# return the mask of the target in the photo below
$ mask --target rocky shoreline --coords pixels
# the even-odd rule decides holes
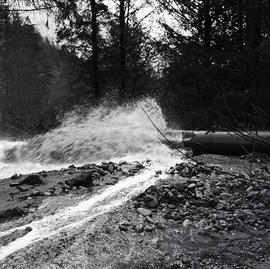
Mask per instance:
[[[144,168],[144,165],[139,162],[131,164],[126,162],[122,162],[118,164],[112,162],[106,163],[105,162],[99,165],[93,164],[89,164],[78,167],[72,165],[65,169],[62,169],[58,171],[45,171],[28,175],[14,175],[9,178],[0,181],[0,223],[15,220],[33,212],[45,199],[51,197],[64,196],[69,194],[73,194],[78,196],[91,193],[94,193],[105,186],[113,185],[124,178],[134,175]]]
[[[0,268],[13,268],[16,264],[22,266],[16,268],[73,268],[77,266],[81,268],[112,268],[116,269],[127,268],[163,268],[173,269],[177,268],[208,269],[248,268],[265,269],[270,267],[270,167],[268,162],[258,158],[251,160],[246,158],[205,155],[197,158],[198,164],[183,163],[177,164],[166,171],[167,178],[150,187],[146,191],[122,206],[97,218],[94,222],[79,229],[70,234],[62,234],[52,240],[48,240],[40,246],[20,252],[19,256],[15,254],[0,263]],[[140,171],[144,165],[140,163],[134,164],[111,164],[104,167],[92,166],[85,169],[72,167],[62,170],[64,181],[57,182],[54,187],[50,187],[51,195],[58,195],[57,191],[61,190],[61,195],[65,195],[66,190],[73,193],[80,192],[84,194],[94,191],[108,184],[113,184],[124,177]],[[85,185],[85,176],[90,169],[94,175],[94,170],[107,171],[103,177],[93,180],[89,187]],[[157,171],[156,177],[165,172]]]

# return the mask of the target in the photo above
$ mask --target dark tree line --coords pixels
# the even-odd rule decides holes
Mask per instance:
[[[55,16],[57,27],[57,47],[43,40],[32,25],[20,17],[20,11],[15,12],[13,7],[8,7],[8,19],[5,27],[1,29],[0,43],[9,49],[1,49],[1,62],[3,66],[0,79],[1,95],[1,113],[5,121],[16,123],[21,118],[34,126],[38,123],[46,121],[46,129],[51,127],[48,118],[54,117],[52,111],[71,109],[75,103],[85,102],[94,106],[107,97],[113,102],[121,103],[147,95],[151,95],[158,99],[170,123],[185,128],[209,128],[213,125],[229,127],[260,128],[269,128],[270,98],[269,84],[270,60],[270,0],[264,0],[147,0],[138,2],[134,0],[112,0],[111,4],[102,0],[44,0],[16,0],[16,4],[25,3],[30,10],[45,10]],[[150,32],[151,26],[146,27],[138,18],[146,4],[152,10],[163,29],[158,37],[153,37]]]
[[[175,28],[163,22],[167,35],[159,44],[159,49],[168,65],[164,70],[164,77],[168,90],[163,95],[163,101],[166,107],[171,104],[169,114],[177,121],[182,122],[188,127],[207,127],[216,124],[226,126],[235,125],[233,126],[249,125],[254,128],[266,128],[262,115],[256,115],[254,108],[258,107],[268,113],[270,97],[269,84],[269,37],[270,1],[258,0],[206,0],[200,1],[168,0],[159,2],[176,20],[179,26]]]

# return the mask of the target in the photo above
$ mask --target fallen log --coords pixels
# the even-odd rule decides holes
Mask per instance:
[[[249,132],[229,131],[217,131],[213,132],[203,131],[195,131],[189,130],[187,131],[181,131],[182,135],[182,146],[186,148],[192,149],[195,155],[206,153],[208,153],[234,155],[246,154],[252,152],[270,153],[270,131]],[[175,134],[168,133],[168,137],[172,142],[170,146],[180,145],[180,141],[177,139]]]

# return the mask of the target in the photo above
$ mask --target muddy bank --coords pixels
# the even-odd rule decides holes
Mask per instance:
[[[200,268],[204,269],[251,268],[270,268],[270,168],[267,161],[256,157],[255,159],[206,155],[199,157],[199,161],[206,161],[207,165],[178,164],[166,170],[167,178],[161,181],[127,203],[111,212],[104,214],[74,230],[63,231],[53,238],[49,238],[39,243],[13,254],[0,262],[1,268],[72,268],[112,268],[116,269],[127,268]],[[165,172],[158,170],[156,176]]]

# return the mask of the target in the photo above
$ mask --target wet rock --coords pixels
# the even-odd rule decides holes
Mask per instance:
[[[142,233],[144,230],[144,225],[140,223],[141,224],[137,224],[134,229],[136,229],[134,230],[138,233]]]
[[[190,190],[192,190],[196,188],[196,184],[194,183],[193,183],[189,185],[188,188]]]
[[[150,216],[146,216],[146,221],[151,224],[156,224],[156,223]]]
[[[196,197],[200,199],[203,198],[203,194],[200,190],[196,190]]]
[[[144,196],[146,197],[144,198],[146,206],[150,208],[154,208],[158,207],[159,204],[157,199],[154,197],[150,195],[146,195],[148,196]]]
[[[92,173],[93,172],[85,172],[78,176],[76,176],[65,181],[66,184],[77,187],[81,186],[86,187],[94,186],[93,185],[93,183],[94,177]]]
[[[21,184],[32,185],[40,185],[44,183],[40,176],[38,175],[30,175],[28,176],[20,182]]]
[[[139,169],[144,169],[145,167],[143,164],[139,163],[137,165],[136,163],[136,168]]]
[[[10,177],[12,178],[10,179],[15,180],[20,178],[20,176],[16,173]]]
[[[77,167],[75,165],[71,165],[67,168],[71,169],[75,169]]]
[[[21,186],[18,186],[17,189],[22,192],[27,192],[29,189],[25,187]]]
[[[225,200],[229,199],[231,195],[228,193],[226,193],[224,192],[220,194],[219,197],[221,200]]]
[[[40,196],[42,193],[40,191],[36,190],[32,192],[31,195],[31,196],[35,197],[36,196]]]
[[[108,168],[108,172],[111,173],[113,173],[115,169],[116,168],[114,164],[110,163]]]
[[[122,231],[128,231],[130,225],[131,224],[125,221],[123,223],[122,221],[119,225],[119,229]]]
[[[0,221],[2,221],[7,219],[20,217],[26,214],[26,213],[22,208],[16,207],[14,208],[8,209],[0,211]]]
[[[194,223],[189,219],[187,219],[183,221],[182,225],[186,228],[190,228],[195,227]]]
[[[219,222],[220,226],[224,227],[225,228],[229,227],[229,226],[228,222],[224,220],[220,220]]]
[[[166,226],[163,224],[159,222],[156,224],[157,229],[162,230],[166,230]]]
[[[157,192],[157,188],[154,184],[153,186],[150,186],[150,187],[146,189],[145,193],[149,194],[153,194]]]
[[[185,196],[181,194],[178,194],[176,198],[181,201],[184,201],[185,200]]]
[[[150,210],[143,208],[137,208],[137,212],[141,215],[145,217],[150,216],[152,214],[151,210]]]
[[[153,232],[155,230],[155,226],[153,225],[146,225],[144,229],[144,231],[149,232]]]
[[[27,233],[31,232],[33,229],[30,227],[26,227],[25,230]]]
[[[193,199],[195,200],[190,200],[190,205],[193,205],[197,207],[204,207],[208,206],[208,203],[205,201],[201,200],[197,200]]]
[[[113,185],[118,182],[119,179],[112,177],[110,179],[106,180],[105,185]]]
[[[174,186],[175,189],[181,192],[185,190],[186,185],[183,183],[176,183]]]
[[[16,187],[21,185],[21,183],[10,183],[9,186],[12,187]]]

